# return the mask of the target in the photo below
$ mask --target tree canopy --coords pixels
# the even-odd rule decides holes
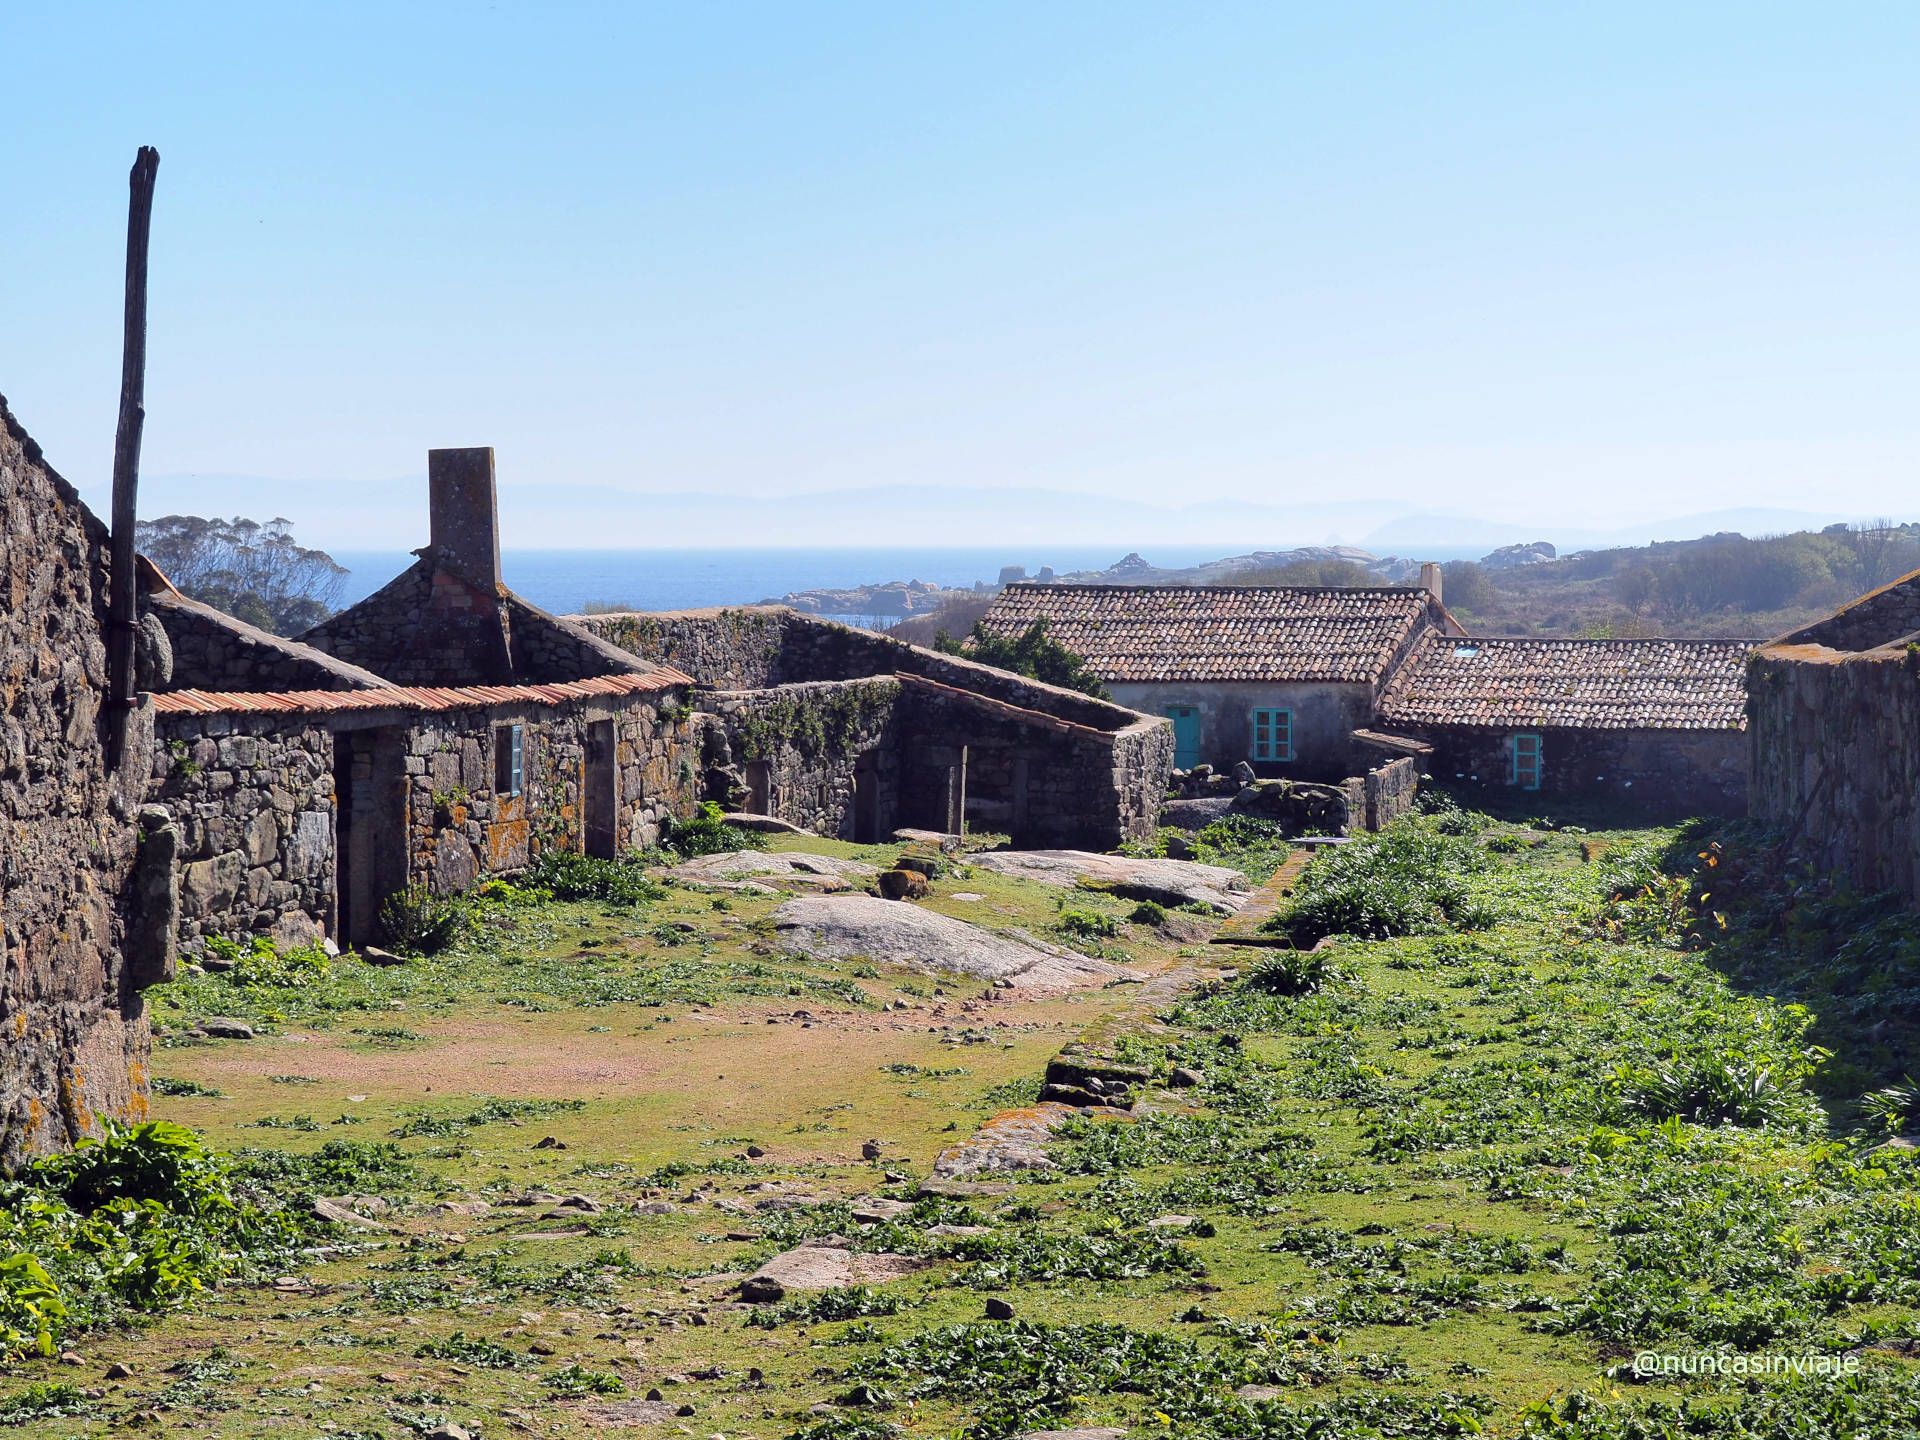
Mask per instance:
[[[348,570],[322,550],[300,546],[293,538],[291,523],[283,517],[261,522],[241,517],[227,519],[174,515],[138,523],[135,544],[183,594],[278,635],[296,635],[331,615]]]

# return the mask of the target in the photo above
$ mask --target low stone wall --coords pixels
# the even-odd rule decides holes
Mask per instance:
[[[1678,818],[1697,814],[1739,815],[1747,812],[1747,734],[1738,730],[1664,730],[1546,729],[1539,731],[1543,746],[1542,783],[1537,793],[1546,799],[1607,798],[1626,804],[1649,817]],[[1508,788],[1510,730],[1472,727],[1401,727],[1397,727],[1431,745],[1434,751],[1423,767],[1435,780],[1465,787]]]
[[[701,700],[706,728],[701,747],[709,797],[729,806],[766,814],[818,834],[870,843],[885,839],[895,826],[899,804],[896,714],[902,686],[890,677],[836,682],[812,682],[708,695]]]
[[[283,715],[170,714],[160,717],[151,770],[150,798],[167,807],[180,834],[178,933],[181,941],[196,948],[209,935],[239,938],[259,931],[289,944],[317,940],[327,933],[333,912],[335,873],[333,738],[323,725],[289,726]]]
[[[1410,757],[1401,757],[1369,770],[1360,780],[1359,804],[1349,814],[1362,816],[1366,830],[1377,831],[1413,812],[1416,807],[1419,770]]]
[[[1764,648],[1748,661],[1752,814],[1777,828],[1860,891],[1894,890],[1920,900],[1920,661],[1900,647],[1849,654],[1810,645],[1784,645]]]

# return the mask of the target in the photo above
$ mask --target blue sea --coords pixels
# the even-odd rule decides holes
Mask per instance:
[[[996,580],[1003,566],[1024,565],[1030,576],[1048,564],[1060,573],[1107,568],[1128,553],[1126,547],[1061,545],[1057,547],[961,548],[714,549],[505,551],[502,563],[505,583],[527,600],[554,613],[574,613],[591,604],[607,603],[643,610],[665,610],[760,602],[803,590],[916,580],[956,589]],[[411,553],[335,551],[333,556],[351,571],[337,602],[345,606],[373,592],[413,562]],[[1154,547],[1150,543],[1133,547],[1151,563],[1166,567],[1190,566],[1230,553],[1220,545]]]

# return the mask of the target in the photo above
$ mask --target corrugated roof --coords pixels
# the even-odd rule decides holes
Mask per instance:
[[[326,713],[388,709],[441,711],[509,704],[555,705],[600,697],[653,692],[693,684],[688,676],[663,665],[646,674],[617,674],[551,684],[447,687],[390,687],[318,691],[243,692],[184,690],[154,694],[154,709],[161,713]]]
[[[1006,587],[982,621],[989,632],[1012,639],[1043,618],[1052,636],[1087,661],[1091,669],[1108,683],[1212,681],[1375,683],[1429,608],[1428,593],[1416,588],[1052,585],[1022,584]]]
[[[1745,726],[1745,661],[1752,647],[1748,643],[1660,639],[1600,640],[1496,638],[1470,639],[1431,634],[1424,636],[1388,686],[1380,707],[1381,719],[1392,724],[1542,728],[1739,730]]]

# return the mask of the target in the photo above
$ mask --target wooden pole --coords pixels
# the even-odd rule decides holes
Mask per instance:
[[[118,767],[124,747],[127,715],[135,696],[135,645],[136,615],[135,538],[139,460],[144,420],[148,256],[152,202],[159,158],[156,148],[141,146],[129,175],[130,193],[126,258],[123,363],[113,469],[108,637],[110,724],[108,739],[110,767]]]

